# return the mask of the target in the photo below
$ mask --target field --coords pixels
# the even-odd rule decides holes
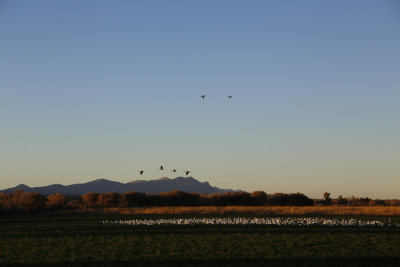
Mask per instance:
[[[94,213],[113,214],[149,215],[147,214],[168,214],[172,215],[177,214],[216,214],[223,215],[227,214],[231,215],[238,214],[267,215],[322,215],[326,216],[339,215],[385,216],[400,216],[400,206],[343,206],[333,205],[331,206],[216,206],[172,207],[143,207],[121,208],[96,209],[88,210],[79,210],[83,213],[88,212]],[[71,212],[76,213],[77,209]]]
[[[160,265],[171,266],[184,265],[205,266],[244,266],[248,265],[263,266],[400,266],[400,227],[392,227],[288,226],[244,225],[155,225],[151,226],[141,225],[137,226],[113,224],[104,224],[103,221],[108,220],[176,218],[191,218],[216,217],[216,215],[135,215],[105,214],[71,214],[49,213],[48,214],[0,217],[0,264],[6,266],[121,266],[132,265],[139,266]],[[388,217],[356,216],[334,216],[332,218],[356,218],[388,221]],[[392,223],[400,223],[400,217],[390,217]],[[232,215],[217,215],[221,218],[228,218]],[[289,216],[282,216],[279,218],[292,218]]]

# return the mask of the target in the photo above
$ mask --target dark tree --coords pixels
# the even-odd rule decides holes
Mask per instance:
[[[324,198],[324,203],[328,205],[331,204],[332,199],[330,197],[330,193],[328,192],[326,192],[323,194]]]

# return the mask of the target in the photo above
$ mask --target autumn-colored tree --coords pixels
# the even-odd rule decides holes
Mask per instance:
[[[2,192],[1,194],[0,192],[0,212],[4,213],[9,212],[12,210],[11,198],[11,194],[6,194]]]
[[[89,193],[85,193],[87,194],[82,195],[82,203],[84,207],[89,208],[97,208],[98,206],[97,202],[98,202],[99,193],[91,192]]]
[[[24,192],[21,190],[17,190],[10,194],[6,194],[2,193],[0,196],[0,206],[2,211],[5,212],[27,211],[31,212],[32,211],[38,211],[44,209],[45,205],[45,197],[38,193],[28,192]]]
[[[389,201],[389,205],[392,206],[400,206],[400,200],[398,199],[392,199]]]
[[[375,205],[384,206],[385,205],[385,201],[381,199],[376,199],[374,200],[375,204]]]
[[[23,190],[19,189],[20,190],[16,190],[10,195],[11,203],[11,209],[14,210],[20,210],[21,204],[22,206],[21,202],[24,194]]]
[[[44,196],[39,193],[33,192],[25,192],[20,196],[19,201],[19,210],[24,211],[39,211],[44,209],[45,207],[45,202],[46,200]]]
[[[378,204],[379,203],[375,200],[371,199],[368,204],[370,206],[377,206]]]
[[[358,206],[365,206],[369,205],[369,203],[371,199],[369,198],[357,198],[353,196],[349,199],[348,198],[348,203],[349,205]]]
[[[99,207],[106,208],[114,207],[118,207],[119,206],[119,202],[121,197],[120,194],[113,192],[109,192],[107,193],[103,193],[98,196],[98,200],[97,202]]]
[[[65,195],[64,195],[59,192],[59,193],[49,195],[48,197],[47,195],[46,207],[51,210],[60,209],[64,208],[65,207],[67,203],[67,199]]]

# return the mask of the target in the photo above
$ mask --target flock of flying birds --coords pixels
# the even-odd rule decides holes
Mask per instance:
[[[201,95],[200,97],[204,99],[205,99],[206,95]],[[228,96],[229,100],[230,99],[234,96],[229,95],[231,96]]]
[[[137,171],[141,174],[139,175],[143,175],[144,171],[142,170]],[[163,168],[162,164],[158,170],[164,170],[164,166]],[[200,97],[203,99],[205,99],[206,95],[201,95]],[[191,172],[187,170],[188,171],[185,171],[186,176]],[[174,169],[171,171],[175,173],[178,171],[175,169]],[[229,95],[228,98],[230,99],[234,96]]]
[[[165,170],[163,166],[161,165],[159,169],[157,170]],[[143,175],[144,171],[142,170],[139,171],[140,175]],[[191,171],[185,171],[185,173],[187,176],[190,172]],[[171,171],[175,173],[178,171],[175,169],[174,169]]]

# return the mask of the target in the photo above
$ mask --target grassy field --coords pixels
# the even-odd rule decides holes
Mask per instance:
[[[310,227],[270,226],[199,225],[195,226],[133,226],[109,224],[102,224],[103,220],[142,218],[150,219],[165,218],[176,218],[178,215],[146,215],[74,214],[44,214],[40,215],[0,217],[0,265],[25,266],[31,265],[42,266],[124,266],[128,265],[143,266],[155,265],[162,266],[190,265],[199,266],[244,266],[248,265],[263,266],[400,266],[400,228],[391,227],[387,228],[369,227],[363,228],[314,226]],[[391,217],[392,222],[400,222],[400,217]],[[382,219],[380,216],[373,219]]]
[[[221,215],[228,214],[239,214],[270,215],[316,215],[325,216],[338,215],[387,216],[400,216],[400,206],[341,206],[333,205],[331,206],[248,206],[223,206],[219,207],[213,206],[176,207],[143,207],[121,208],[96,209],[86,210],[85,209],[68,211],[65,213],[84,213],[88,211],[92,213],[136,215],[161,214],[217,214]]]

